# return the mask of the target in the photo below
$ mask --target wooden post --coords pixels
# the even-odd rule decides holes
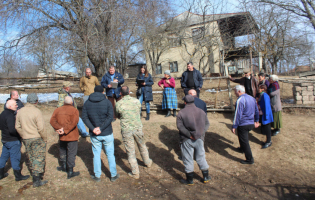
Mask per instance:
[[[250,69],[252,74],[254,74],[252,64],[252,49],[250,46]]]
[[[230,79],[229,78],[227,79],[228,91],[230,102],[231,110],[235,111],[234,110],[233,99],[231,89],[232,91],[230,84]]]

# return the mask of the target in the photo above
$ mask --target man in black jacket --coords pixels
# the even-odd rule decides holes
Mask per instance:
[[[24,105],[20,99],[19,100],[19,96],[18,91],[14,90],[13,89],[10,93],[10,98],[7,99],[6,102],[10,100],[15,100],[17,104],[18,108],[17,106],[17,110],[22,109],[20,108],[24,107]],[[4,104],[4,109],[6,108],[6,104]],[[15,111],[15,115],[16,113],[18,111]]]
[[[195,89],[197,93],[198,98],[199,97],[200,91],[203,85],[203,81],[201,73],[196,69],[194,67],[192,62],[188,62],[187,65],[187,71],[183,72],[181,79],[181,86],[184,90],[185,95],[187,95],[189,90],[191,89]]]
[[[119,174],[117,174],[115,158],[114,153],[114,142],[113,131],[111,123],[113,119],[113,108],[111,102],[105,97],[104,90],[102,86],[96,86],[94,89],[94,93],[91,94],[88,99],[85,103],[83,107],[82,114],[82,119],[86,125],[89,129],[93,152],[94,156],[93,161],[94,167],[94,171],[95,175],[90,177],[99,183],[101,174],[101,158],[102,145],[104,145],[107,157],[111,175],[111,181],[113,182],[119,178]]]
[[[21,173],[20,163],[21,155],[21,150],[20,152],[21,146],[20,136],[18,133],[15,128],[15,111],[17,110],[18,106],[15,100],[8,100],[5,105],[5,110],[1,113],[0,118],[0,129],[2,132],[2,141],[3,145],[2,152],[0,160],[0,179],[2,179],[9,175],[7,174],[9,173],[4,173],[4,168],[8,159],[10,158],[16,181],[25,180],[29,178],[30,176],[29,175],[25,176],[24,177]]]
[[[206,114],[207,116],[207,106],[205,102],[197,97],[197,95],[196,90],[192,89],[190,90],[189,90],[188,94],[193,96],[195,99],[194,98],[194,103],[196,107],[202,109]]]
[[[210,125],[210,124],[206,115],[203,111],[195,106],[194,103],[195,98],[190,95],[186,95],[183,99],[185,102],[185,108],[178,112],[176,121],[180,136],[181,150],[182,154],[182,158],[185,169],[187,180],[181,180],[181,183],[188,185],[193,185],[194,163],[194,156],[195,154],[195,159],[198,164],[201,171],[203,175],[203,181],[204,183],[208,182],[211,178],[208,173],[208,169],[209,167],[205,158],[204,140],[205,134]]]

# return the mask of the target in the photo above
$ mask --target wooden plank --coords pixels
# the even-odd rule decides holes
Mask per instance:
[[[231,80],[227,79],[228,91],[230,102],[231,109],[234,111],[233,99],[232,95],[232,91],[230,90],[232,90],[230,85],[230,81]]]

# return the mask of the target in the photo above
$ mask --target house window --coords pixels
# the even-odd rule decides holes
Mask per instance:
[[[194,44],[198,42],[204,38],[205,34],[205,27],[197,27],[199,28],[192,29],[192,36],[193,42]]]
[[[158,64],[156,67],[156,74],[162,74],[162,69],[161,64]]]
[[[169,64],[170,68],[170,72],[173,73],[174,72],[178,72],[178,66],[177,61],[173,61],[175,62],[170,62]]]
[[[169,43],[169,45],[172,49],[172,47],[177,47],[181,46],[181,39],[179,38],[170,38],[168,39]]]

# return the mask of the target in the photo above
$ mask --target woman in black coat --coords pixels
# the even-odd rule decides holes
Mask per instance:
[[[150,101],[153,101],[152,86],[154,83],[151,74],[148,73],[147,68],[144,64],[140,69],[140,71],[138,75],[137,76],[136,82],[138,87],[137,92],[137,98],[139,99],[141,106],[143,101],[144,101],[146,106],[146,114],[147,112],[146,120],[149,120],[150,116]]]

